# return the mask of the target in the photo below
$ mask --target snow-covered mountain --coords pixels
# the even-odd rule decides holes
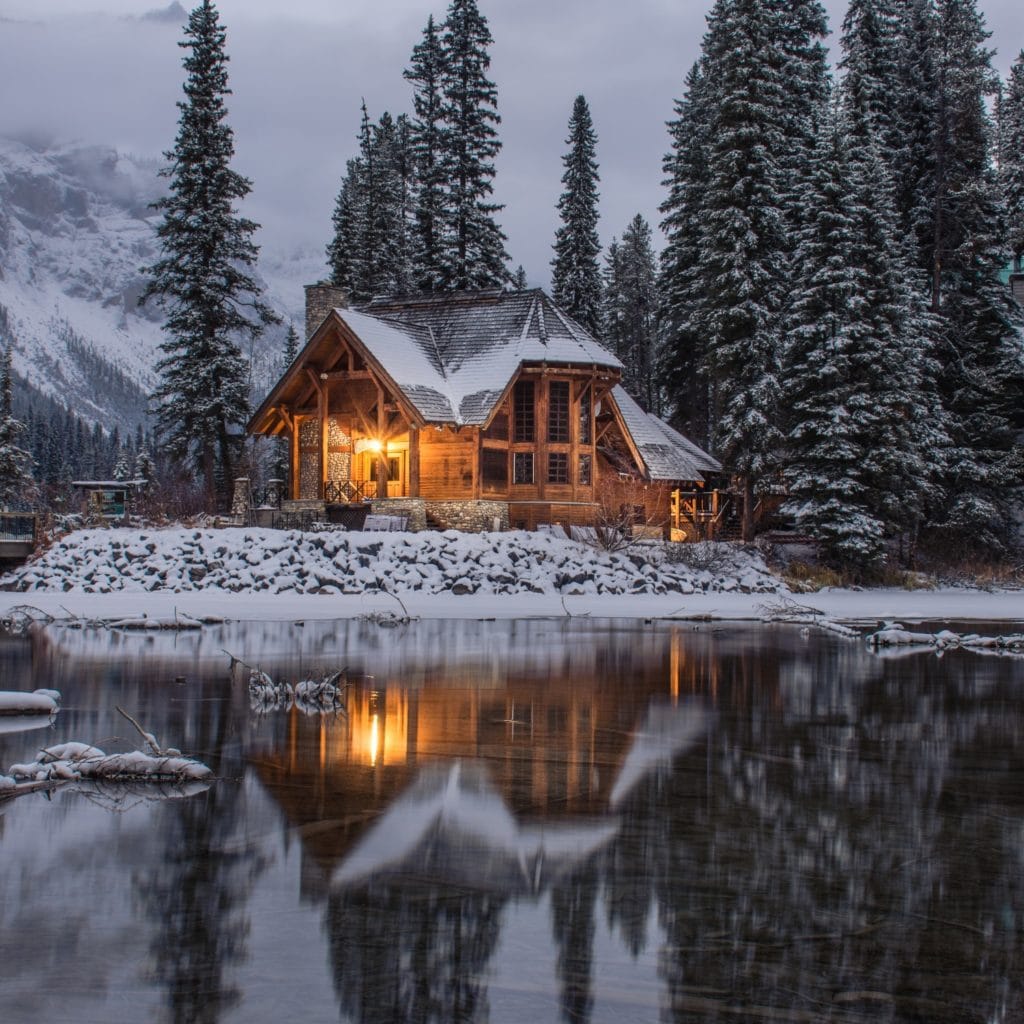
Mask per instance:
[[[130,157],[108,147],[30,143],[0,138],[0,342],[12,342],[14,371],[34,388],[61,401],[90,421],[131,429],[144,418],[147,394],[152,390],[162,334],[158,307],[136,305],[145,282],[139,268],[155,261],[155,216],[148,205],[160,195],[165,181],[158,176],[159,160]],[[324,275],[323,253],[272,254],[266,250],[259,269],[267,284],[266,299],[287,321],[292,320],[302,332],[302,285]],[[259,393],[276,369],[284,337],[284,328],[269,331],[254,354],[254,391]]]

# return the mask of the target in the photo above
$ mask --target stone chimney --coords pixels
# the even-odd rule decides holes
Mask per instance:
[[[305,341],[307,341],[334,308],[346,308],[348,304],[348,294],[346,289],[326,283],[318,283],[305,286],[305,298],[306,324]]]

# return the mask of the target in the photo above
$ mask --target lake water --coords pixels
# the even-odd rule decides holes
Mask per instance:
[[[366,622],[236,625],[160,637],[50,627],[29,639],[0,639],[0,689],[55,687],[65,698],[54,725],[0,735],[0,768],[32,758],[41,746],[74,738],[115,750],[137,746],[119,705],[163,741],[207,761],[218,780],[197,794],[73,786],[0,803],[0,1020],[7,1024],[128,1020],[185,1022],[615,1022],[1024,1022],[1024,660],[956,652],[878,656],[861,643],[784,626],[574,621],[421,622],[394,629]],[[225,651],[291,681],[347,667],[349,716],[254,711]]]

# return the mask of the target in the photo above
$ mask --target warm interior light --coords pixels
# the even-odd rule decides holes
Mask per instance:
[[[367,449],[373,452],[380,453],[383,449],[383,443],[377,439],[369,439],[366,444]]]
[[[373,714],[371,722],[371,726],[369,742],[369,753],[371,766],[376,766],[379,754],[380,741],[379,730],[379,715]]]

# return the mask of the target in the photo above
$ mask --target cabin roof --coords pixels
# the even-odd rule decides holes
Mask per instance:
[[[661,419],[645,411],[625,390],[620,384],[612,390],[612,396],[622,416],[624,422],[653,480],[684,480],[703,481],[705,472],[719,473],[723,469],[719,462]]]
[[[621,362],[560,310],[541,290],[514,292],[491,290],[477,293],[436,296],[380,297],[357,309],[336,309],[335,314],[347,323],[426,420],[477,426],[485,423],[521,364],[582,365],[621,370]]]

